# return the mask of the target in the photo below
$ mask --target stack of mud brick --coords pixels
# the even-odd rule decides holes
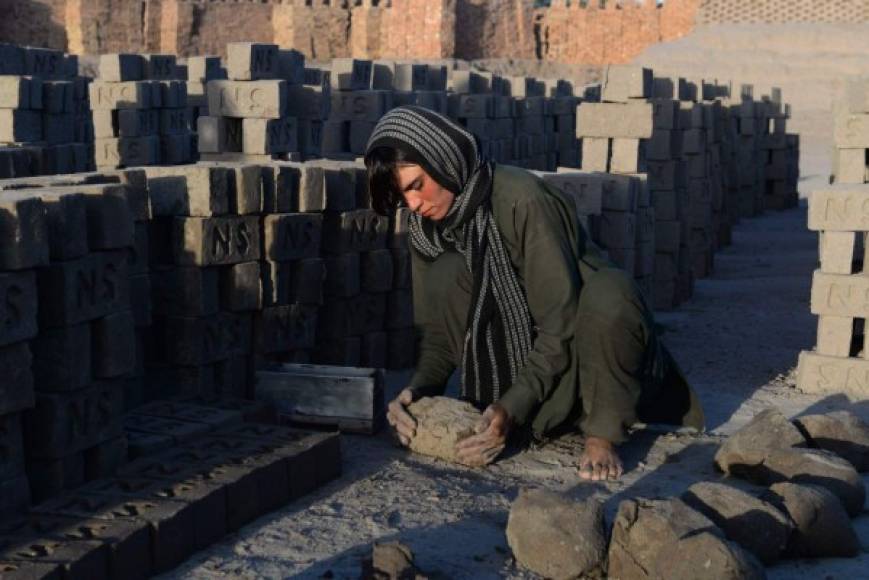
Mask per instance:
[[[655,265],[655,212],[651,202],[647,171],[647,160],[666,160],[673,156],[674,131],[669,129],[665,113],[656,118],[655,107],[648,101],[652,88],[652,77],[650,69],[628,66],[612,66],[607,69],[599,103],[584,102],[578,106],[576,134],[582,141],[582,170],[612,174],[604,178],[601,221],[597,242],[606,250],[611,260],[633,276],[649,300],[653,301]],[[656,130],[656,123],[663,125]]]
[[[324,260],[320,257],[323,227],[323,211],[328,208],[353,208],[354,186],[347,182],[356,175],[338,171],[329,171],[308,163],[301,164],[277,162],[264,168],[269,176],[263,207],[262,228],[263,232],[262,287],[262,310],[255,315],[254,328],[255,364],[259,366],[266,362],[310,362],[315,343],[319,308],[323,301],[323,286],[326,273]]]
[[[576,112],[579,99],[574,96],[572,84],[567,81],[559,79],[548,79],[544,81],[546,88],[545,117],[544,116],[545,127],[547,158],[547,167],[551,169],[553,162],[556,167],[573,168],[577,169],[581,166],[579,142],[576,136]]]
[[[575,110],[576,100],[571,94],[570,84],[563,82],[546,83],[530,77],[503,77],[478,71],[452,70],[450,75],[448,110],[449,116],[461,123],[480,138],[484,155],[498,162],[543,171],[555,171],[560,162],[565,167],[578,167],[578,144],[575,134]],[[553,97],[545,96],[548,90]]]
[[[787,133],[787,122],[790,117],[790,107],[782,102],[781,89],[773,87],[769,96],[764,95],[763,101],[769,113],[769,122],[767,133],[762,140],[761,147],[766,156],[764,191],[764,208],[780,210],[795,207],[798,203],[799,159],[799,135]]]
[[[869,157],[866,152],[869,148],[869,79],[850,80],[837,97],[834,109],[834,142],[832,179],[837,183],[851,184],[869,183]]]
[[[321,150],[321,155],[328,158],[351,159],[364,154],[367,142],[378,120],[393,106],[391,90],[379,89],[372,89],[373,73],[373,61],[347,58],[332,59],[329,69],[329,79],[331,91],[331,101],[328,118],[323,124]],[[403,76],[396,76],[393,81],[404,81]],[[420,70],[427,74],[427,67],[421,65]],[[399,75],[404,71],[404,67],[399,67]],[[412,79],[407,84],[401,86],[412,86]]]
[[[93,138],[89,117],[88,94],[88,79],[78,76],[78,59],[55,50],[0,44],[0,140],[0,178],[89,171],[93,164],[91,146]]]
[[[134,219],[147,218],[148,204],[144,176],[139,170],[117,174],[28,178],[3,183],[0,199],[11,217],[4,235],[18,230],[19,243],[4,243],[4,269],[31,269],[25,289],[21,271],[16,274],[7,312],[12,321],[26,319],[30,333],[29,354],[21,349],[7,372],[16,380],[10,384],[26,393],[35,393],[35,405],[23,415],[24,457],[32,498],[37,501],[85,481],[111,474],[127,458],[122,426],[125,393],[131,380],[142,375],[142,367],[137,365],[136,317],[133,308],[131,271],[136,268]],[[22,395],[16,392],[10,399],[13,405]]]
[[[246,396],[252,361],[252,329],[254,313],[262,309],[261,284],[263,173],[259,167],[226,167],[208,163],[182,167],[155,167],[146,169],[154,219],[148,224],[152,319],[152,330],[147,336],[146,352],[147,370],[146,399],[173,397],[178,398],[209,398],[220,394],[239,397]]]
[[[681,78],[653,77],[651,105],[652,104],[658,147],[646,164],[651,201],[655,216],[654,307],[659,310],[669,310],[691,296],[693,283],[688,245],[689,240],[688,211],[690,207],[688,195],[688,174],[684,156],[686,135],[692,131],[684,129],[680,101],[692,101],[688,83]],[[689,137],[688,150],[692,143]]]
[[[266,162],[276,157],[288,158],[299,157],[301,118],[311,118],[310,109],[314,110],[314,116],[320,120],[323,116],[323,95],[304,85],[304,56],[293,50],[279,50],[276,45],[249,43],[228,43],[226,67],[228,80],[207,80],[208,115],[197,118],[197,127],[200,158],[204,160],[243,160],[251,162]]]
[[[720,156],[721,169],[720,177],[723,206],[719,213],[718,247],[728,246],[732,241],[732,230],[740,220],[739,198],[740,200],[740,171],[738,147],[739,141],[737,124],[733,120],[735,110],[730,105],[731,98],[723,98],[721,110],[723,121],[721,127]]]
[[[222,66],[219,56],[195,56],[188,58],[184,64],[177,65],[176,69],[179,77],[186,78],[187,106],[187,119],[190,129],[193,133],[198,144],[198,119],[202,116],[208,116],[207,83],[212,80],[225,80],[227,76],[226,70]]]
[[[407,210],[399,210],[391,218],[377,214],[370,206],[365,186],[365,173],[361,166],[347,162],[326,162],[322,165],[327,177],[327,199],[322,216],[322,240],[321,253],[326,269],[323,287],[324,303],[320,310],[317,327],[317,347],[311,354],[312,361],[319,363],[371,367],[405,368],[413,364],[414,342],[410,257],[406,231]],[[345,182],[342,187],[333,187],[334,182]]]
[[[162,164],[178,164],[190,162],[194,158],[193,142],[187,111],[186,83],[178,78],[175,55],[104,54],[99,59],[99,79],[90,85],[90,96],[95,136],[95,161],[98,168],[105,169]]]
[[[511,97],[506,95],[505,82],[502,77],[488,73],[464,70],[453,70],[449,79],[448,114],[451,118],[464,126],[479,138],[483,155],[499,163],[513,163],[515,159],[513,104]]]
[[[206,436],[129,463],[117,476],[100,479],[34,507],[26,514],[0,522],[0,570],[5,578],[71,578],[140,580],[171,570],[192,555],[246,524],[297,499],[341,475],[341,452],[339,434],[298,431],[276,426],[239,423],[224,426]]]
[[[558,189],[569,197],[575,205],[577,219],[587,233],[594,239],[599,239],[600,222],[603,211],[603,188],[608,176],[598,173],[586,173],[569,168],[559,168],[556,173],[546,172],[536,172],[546,183]]]
[[[811,312],[819,317],[816,349],[800,353],[798,370],[798,386],[804,392],[821,394],[844,393],[854,401],[864,401],[869,395],[869,350],[866,338],[866,321],[869,316],[865,297],[869,291],[869,277],[866,270],[865,237],[869,231],[867,226],[869,186],[863,183],[840,183],[812,192],[809,201],[808,228],[819,233],[820,251],[820,269],[814,272],[811,295]]]
[[[714,219],[716,202],[713,198],[713,186],[715,170],[715,155],[718,151],[717,146],[715,111],[721,105],[712,99],[711,85],[703,80],[689,81],[694,93],[694,100],[680,102],[680,124],[683,130],[682,159],[686,173],[685,224],[687,231],[687,243],[686,252],[694,280],[708,277],[713,270],[717,236]]]
[[[740,217],[751,217],[761,214],[764,208],[764,192],[766,160],[761,147],[768,129],[769,121],[766,107],[754,99],[753,85],[742,85],[740,89],[739,100],[731,105],[731,118],[736,128],[737,138],[737,153],[739,164],[739,197],[738,204]]]
[[[545,84],[531,77],[504,77],[505,94],[512,100],[514,133],[513,164],[527,169],[548,170],[555,170],[557,159],[547,159],[547,144],[544,117],[546,107]]]
[[[374,60],[372,85],[375,90],[382,90],[393,91],[392,98],[393,106],[413,105],[433,110],[444,115],[448,114],[448,99],[447,94],[448,74],[447,69],[444,65],[436,64],[430,64],[418,61],[400,62],[385,60]]]
[[[298,139],[301,159],[312,159],[321,158],[322,152],[324,125],[331,112],[331,72],[322,68],[306,67],[303,71],[303,86],[294,89],[294,103],[299,119],[299,132]]]
[[[0,384],[0,446],[3,450],[0,460],[0,515],[27,506],[30,500],[29,484],[25,472],[25,458],[23,440],[23,413],[34,406],[33,376],[31,369],[32,356],[29,342],[38,335],[37,268],[48,263],[47,229],[44,207],[40,199],[27,195],[2,195],[0,199],[0,211],[4,216],[0,229],[0,323],[0,370],[3,374],[3,380]]]

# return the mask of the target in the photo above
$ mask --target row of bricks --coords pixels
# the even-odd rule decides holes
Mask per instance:
[[[262,514],[279,507],[329,481],[340,473],[340,449],[337,436],[299,433],[277,428],[241,425],[192,442],[180,449],[128,464],[122,477],[97,481],[83,489],[46,502],[26,516],[6,523],[2,532],[4,577],[29,577],[52,573],[72,578],[142,578],[171,569],[197,549],[201,549]],[[73,530],[88,530],[83,534],[69,534]]]

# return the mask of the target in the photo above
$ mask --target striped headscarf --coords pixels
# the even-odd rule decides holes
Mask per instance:
[[[421,160],[423,169],[443,187],[458,194],[443,221],[435,222],[411,213],[409,225],[409,237],[415,249],[427,259],[434,260],[446,250],[455,250],[461,253],[473,280],[472,296],[462,356],[461,383],[462,397],[486,405],[498,400],[510,386],[526,363],[533,344],[533,324],[524,290],[513,267],[492,214],[491,205],[494,164],[482,158],[477,138],[463,127],[432,111],[420,107],[406,106],[390,110],[377,124],[367,145],[367,152],[382,145],[411,151]]]

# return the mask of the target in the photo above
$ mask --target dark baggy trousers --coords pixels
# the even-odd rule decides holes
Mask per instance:
[[[576,317],[576,331],[572,347],[575,351],[574,363],[579,371],[565,374],[573,380],[558,380],[552,391],[527,421],[538,436],[578,428],[590,435],[600,436],[618,443],[626,440],[626,429],[637,422],[687,425],[702,429],[704,420],[699,402],[672,358],[657,336],[652,315],[637,286],[625,271],[612,267],[595,267],[583,262],[580,266],[582,282],[576,313],[564,313]],[[421,286],[434,314],[442,317],[439,326],[444,330],[457,366],[461,365],[462,351],[471,299],[472,280],[461,256],[455,252],[444,252],[429,268]]]

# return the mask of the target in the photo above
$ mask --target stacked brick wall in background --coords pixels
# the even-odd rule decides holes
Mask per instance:
[[[199,150],[204,159],[212,160],[237,158],[265,160],[277,155],[299,154],[300,119],[322,118],[328,111],[327,97],[313,88],[304,86],[304,58],[295,50],[282,51],[275,45],[247,43],[232,43],[228,49],[227,70],[229,80],[208,80],[206,89],[208,96],[208,116],[200,116],[197,120]]]
[[[95,136],[95,162],[98,168],[105,169],[147,165],[188,163],[194,158],[193,141],[187,109],[187,84],[177,76],[175,55],[106,54],[100,57],[99,79],[89,86]]]
[[[88,90],[89,79],[77,75],[77,56],[66,56],[57,50],[0,45],[0,115],[2,122],[0,133],[0,177],[18,177],[32,175],[66,173],[90,170],[93,164],[92,144],[93,136],[89,117]]]
[[[627,62],[653,44],[678,38],[690,32],[697,23],[866,22],[869,18],[869,4],[864,0],[821,2],[814,0],[668,0],[658,7],[656,2],[581,2],[577,0],[553,0],[548,7],[534,8],[534,1],[430,0],[366,0],[360,3],[296,0],[231,2],[196,0],[151,0],[123,6],[109,0],[0,0],[0,12],[10,15],[0,23],[0,37],[16,43],[38,45],[78,53],[133,52],[163,52],[181,55],[221,54],[228,42],[244,40],[298,47],[310,58],[325,59],[340,57],[369,58],[541,58],[553,61],[602,65]],[[236,30],[244,30],[244,38],[237,37]],[[235,26],[224,26],[230,20]]]
[[[657,159],[669,155],[669,149],[658,144],[661,134],[655,135],[653,106],[645,101],[651,94],[651,70],[636,67],[610,67],[601,90],[601,103],[580,103],[577,114],[577,135],[582,141],[582,170],[614,174],[605,179],[602,204],[603,210],[597,242],[606,250],[611,260],[633,276],[650,300],[654,292],[655,234],[654,209],[651,204],[647,173],[647,160],[651,157]]]
[[[712,271],[715,251],[730,243],[730,230],[740,217],[751,217],[766,209],[784,209],[796,205],[798,138],[786,133],[787,109],[778,90],[755,101],[748,85],[735,103],[730,100],[730,88],[700,79],[655,78],[650,70],[628,65],[613,65],[606,70],[599,103],[586,101],[578,107],[577,134],[582,140],[582,170],[605,172],[642,180],[637,202],[605,184],[601,228],[595,239],[618,265],[634,273],[639,285],[659,309],[669,309],[691,297],[694,279],[707,277]],[[636,244],[629,244],[627,230],[632,223]]]
[[[699,0],[668,0],[660,7],[654,2],[581,2],[577,0],[556,0],[548,7],[535,8],[533,0],[512,1],[452,0],[365,0],[361,2],[318,0],[219,1],[201,0],[151,0],[123,5],[107,0],[0,0],[0,12],[12,15],[0,23],[0,37],[16,43],[47,46],[76,53],[139,52],[173,53],[182,56],[201,54],[222,54],[227,43],[243,40],[297,47],[310,58],[326,60],[338,57],[371,58],[541,58],[562,62],[600,64],[628,61],[652,44],[680,37],[692,30]],[[36,28],[31,22],[48,23]]]
[[[323,123],[321,147],[321,154],[326,157],[347,157],[351,159],[364,154],[366,145],[376,123],[393,105],[391,90],[378,89],[372,90],[373,64],[370,60],[348,59],[336,59],[331,62],[329,70],[329,77],[331,85],[331,102],[329,118]]]

